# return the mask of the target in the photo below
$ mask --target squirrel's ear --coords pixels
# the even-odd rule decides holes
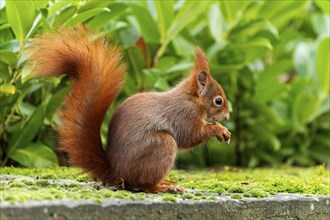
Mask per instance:
[[[202,49],[198,47],[198,48],[195,49],[195,60],[194,67],[192,75],[192,79],[195,80],[196,86],[197,86],[196,91],[198,94],[199,95],[203,94],[204,93],[207,86],[210,83],[211,77],[210,73],[207,59],[205,54]]]
[[[208,73],[204,71],[203,71],[197,74],[197,76],[196,81],[197,79],[198,91],[199,95],[202,95],[206,90],[206,86],[209,82],[207,81],[209,80],[208,77]]]

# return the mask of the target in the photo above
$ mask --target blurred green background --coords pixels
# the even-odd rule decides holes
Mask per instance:
[[[72,26],[82,22],[97,33],[96,37],[111,36],[111,40],[123,48],[125,55],[124,59],[129,65],[127,79],[118,98],[109,110],[102,128],[102,141],[106,142],[107,126],[113,109],[127,97],[141,91],[165,91],[185,77],[192,67],[194,47],[198,45],[206,51],[209,61],[212,75],[223,87],[231,104],[231,120],[223,123],[232,131],[232,140],[230,144],[224,143],[220,144],[214,139],[191,151],[180,153],[176,164],[177,168],[201,167],[222,165],[245,166],[276,166],[282,164],[304,166],[330,163],[330,107],[329,88],[330,10],[329,1],[317,0],[301,1],[168,1],[144,0],[136,1],[74,1],[0,0],[0,150],[1,166],[8,165],[34,167],[56,166],[60,163],[56,153],[57,138],[54,129],[60,122],[56,110],[62,103],[63,97],[69,90],[68,80],[62,77],[56,78],[30,79],[28,69],[24,64],[26,57],[22,50],[36,34],[65,25]]]

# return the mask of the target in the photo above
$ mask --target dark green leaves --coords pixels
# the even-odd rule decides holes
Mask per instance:
[[[45,107],[43,106],[39,106],[41,107],[36,108],[32,115],[31,116],[24,124],[21,129],[13,134],[12,133],[12,137],[9,142],[9,146],[10,148],[8,153],[10,157],[13,154],[17,148],[21,148],[26,146],[28,143],[32,141],[37,134],[43,122],[45,114]]]
[[[32,144],[25,146],[27,147],[20,148],[14,151],[11,155],[11,159],[12,159],[27,167],[50,167],[57,166],[58,164],[58,160],[56,154],[48,147],[47,146],[40,143],[34,143],[36,144]]]

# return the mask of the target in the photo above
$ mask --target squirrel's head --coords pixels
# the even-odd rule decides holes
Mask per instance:
[[[229,111],[228,102],[225,93],[223,89],[211,76],[206,56],[202,49],[198,48],[195,51],[195,59],[194,68],[190,80],[192,87],[194,95],[197,96],[198,103],[205,109],[206,115],[205,121],[208,123],[213,123],[224,120],[228,120],[230,116]]]

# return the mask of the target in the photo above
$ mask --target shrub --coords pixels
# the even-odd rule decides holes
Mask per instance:
[[[329,3],[320,1],[245,1],[241,2],[229,1],[128,1],[37,1],[33,0],[19,1],[7,0],[0,8],[0,143],[1,165],[18,164],[29,167],[56,166],[58,162],[55,152],[56,142],[54,129],[59,123],[56,109],[61,106],[62,100],[69,88],[68,82],[64,77],[33,79],[29,78],[29,68],[23,64],[26,58],[23,49],[36,34],[45,31],[49,31],[59,26],[83,23],[98,33],[96,37],[111,35],[111,40],[119,44],[125,51],[125,60],[129,63],[128,77],[117,100],[109,110],[101,132],[102,141],[106,142],[107,126],[113,109],[125,98],[137,92],[146,90],[163,91],[177,83],[192,67],[194,46],[198,45],[205,49],[209,59],[212,75],[223,85],[232,106],[231,120],[224,123],[233,132],[231,146],[221,145],[212,140],[194,153],[180,155],[178,165],[187,166],[187,156],[202,166],[226,163],[234,165],[255,166],[265,164],[275,165],[282,162],[299,165],[309,165],[317,163],[329,163],[329,155],[325,153],[330,149],[329,127]]]

